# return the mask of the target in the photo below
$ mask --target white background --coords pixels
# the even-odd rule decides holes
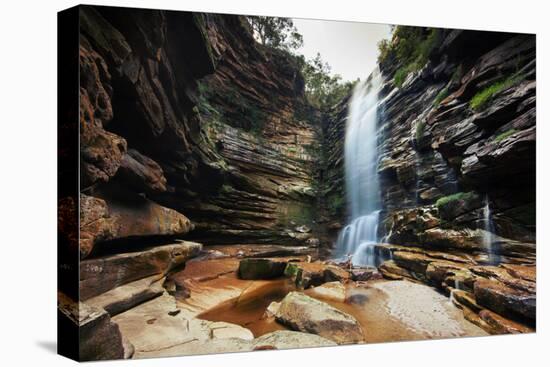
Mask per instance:
[[[72,1],[7,1],[2,2],[0,26],[0,74],[0,214],[1,218],[0,247],[1,294],[0,307],[0,362],[3,366],[20,365],[40,366],[49,365],[65,366],[74,363],[55,354],[56,326],[56,12],[76,4]],[[547,194],[549,154],[548,125],[548,73],[542,66],[550,67],[548,51],[550,13],[541,0],[491,1],[474,0],[434,1],[406,0],[365,1],[334,0],[323,4],[318,0],[266,0],[124,1],[88,1],[100,4],[301,17],[447,27],[501,30],[537,33],[538,151],[538,278],[538,330],[537,335],[505,336],[420,342],[394,343],[304,350],[276,351],[117,362],[105,362],[100,365],[165,366],[346,366],[466,366],[518,366],[547,364],[550,341],[548,330],[548,265],[548,225],[544,216],[550,203]]]

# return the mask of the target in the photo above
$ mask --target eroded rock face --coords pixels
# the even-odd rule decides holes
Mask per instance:
[[[137,198],[130,204],[108,201],[102,199],[81,194],[80,199],[80,250],[82,258],[88,256],[96,244],[107,241],[128,238],[133,238],[157,236],[184,235],[192,229],[192,224],[184,215],[172,209],[166,208],[143,198]]]
[[[316,334],[340,344],[360,343],[364,340],[362,330],[358,322],[351,316],[325,303],[309,297],[302,293],[298,292],[291,292],[282,300],[279,308],[276,313],[276,319],[286,325],[295,330]]]
[[[81,261],[80,268],[80,298],[84,300],[100,294],[121,285],[146,277],[157,274],[160,278],[165,275],[171,270],[183,264],[189,259],[195,256],[199,253],[202,245],[191,242],[183,241],[178,243],[154,247],[141,251],[124,253],[85,260]]]
[[[294,229],[310,228],[316,216],[312,181],[317,121],[319,117],[304,99],[304,81],[293,58],[286,53],[263,46],[255,42],[248,24],[243,17],[226,15],[85,6],[80,8],[81,134],[82,188],[94,191],[117,191],[114,199],[121,199],[121,192],[129,192],[146,196],[148,200],[186,215],[197,224],[194,239],[211,243],[270,243],[299,245],[316,236],[315,230],[303,232]],[[125,205],[129,212],[135,209],[131,205]]]
[[[535,38],[530,35],[519,35],[491,32],[483,33],[459,30],[440,30],[440,41],[430,54],[429,61],[422,70],[410,74],[402,86],[397,87],[393,81],[393,74],[400,66],[395,60],[379,66],[386,80],[378,98],[384,99],[379,129],[378,149],[381,154],[378,167],[383,205],[380,237],[387,235],[386,241],[394,244],[463,248],[482,251],[482,242],[474,231],[484,228],[484,205],[489,204],[494,233],[506,247],[512,240],[525,244],[512,250],[517,257],[533,253],[535,238],[535,181],[536,111]],[[324,172],[333,186],[328,188],[326,208],[334,210],[332,196],[341,202],[344,173],[342,166],[343,135],[345,131],[346,102],[334,107],[325,120],[324,130],[328,160]],[[345,221],[345,212],[340,209],[328,213],[330,220]],[[508,86],[491,95],[486,93],[489,88],[505,81]],[[481,102],[482,91],[487,97]]]
[[[518,317],[530,320],[536,319],[536,294],[531,293],[511,288],[497,281],[484,279],[476,281],[474,285],[474,293],[478,303],[500,314],[514,318]]]

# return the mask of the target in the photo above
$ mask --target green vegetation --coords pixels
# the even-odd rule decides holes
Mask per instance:
[[[478,111],[482,109],[486,106],[489,101],[497,94],[506,89],[507,89],[516,84],[523,79],[523,76],[516,73],[513,75],[500,80],[485,88],[473,96],[470,102],[470,107],[474,110]]]
[[[440,91],[437,95],[433,103],[434,107],[440,106],[439,105],[449,94],[449,92],[448,87],[446,87]]]
[[[422,120],[417,123],[415,129],[415,133],[416,141],[419,142],[424,134],[425,130],[425,125],[426,125],[425,121]]]
[[[346,202],[344,197],[339,195],[332,195],[334,196],[330,196],[327,200],[327,208],[331,215],[336,215],[340,213],[345,207]]]
[[[308,102],[313,106],[320,110],[325,111],[329,109],[345,97],[350,94],[358,80],[351,82],[344,82],[340,75],[331,75],[331,69],[327,62],[323,61],[321,56],[318,52],[316,57],[306,61],[304,57],[300,55],[295,56],[296,60],[304,78],[305,90],[305,94]]]
[[[212,93],[208,85],[205,81],[199,81],[198,84],[199,98],[197,104],[200,115],[211,116],[213,120],[219,120],[222,114],[214,107],[210,104],[209,100]]]
[[[275,48],[287,50],[297,49],[303,45],[303,37],[297,30],[290,18],[259,16],[249,16],[247,19],[252,29],[254,36],[261,44]]]
[[[379,53],[378,62],[382,63],[391,58],[395,58],[395,61],[402,66],[394,73],[394,83],[397,87],[401,87],[408,75],[412,72],[420,70],[427,62],[431,53],[438,42],[440,35],[440,30],[435,28],[429,28],[405,26],[398,26],[394,28],[392,41],[384,40],[378,43]]]
[[[410,72],[414,71],[409,65],[399,68],[395,73],[394,76],[394,83],[397,87],[401,87],[403,84],[406,78],[409,74]]]
[[[440,209],[445,206],[453,202],[460,201],[468,201],[472,200],[476,198],[476,194],[474,192],[470,192],[464,193],[465,192],[461,192],[450,195],[441,198],[436,201],[436,206]]]
[[[493,141],[498,143],[499,142],[503,140],[517,132],[517,130],[512,128],[496,136],[493,140]]]

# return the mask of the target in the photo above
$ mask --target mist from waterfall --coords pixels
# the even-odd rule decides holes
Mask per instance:
[[[345,158],[345,173],[347,200],[350,217],[350,222],[339,234],[335,250],[337,256],[352,256],[352,264],[357,265],[367,265],[376,266],[376,257],[374,244],[378,243],[378,226],[381,207],[380,192],[380,184],[377,169],[379,156],[378,147],[379,92],[383,83],[382,76],[378,69],[375,69],[367,81],[358,83],[355,88],[349,105],[346,129],[344,154]]]

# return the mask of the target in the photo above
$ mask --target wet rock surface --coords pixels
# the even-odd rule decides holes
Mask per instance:
[[[363,342],[364,338],[362,330],[357,321],[353,317],[326,304],[298,292],[290,292],[281,302],[281,304],[275,315],[276,319],[295,330],[316,334],[334,341],[339,344],[346,344]]]
[[[478,324],[487,331],[494,334],[512,332],[532,332],[536,313],[535,263],[531,264],[529,259],[522,260],[529,265],[512,264],[504,263],[498,266],[490,265],[481,265],[487,258],[474,256],[467,252],[456,252],[449,254],[412,247],[389,245],[379,245],[389,248],[393,251],[393,260],[387,261],[380,266],[380,270],[383,276],[389,279],[407,279],[423,282],[436,287],[450,294],[453,302],[463,309],[467,318]]]

